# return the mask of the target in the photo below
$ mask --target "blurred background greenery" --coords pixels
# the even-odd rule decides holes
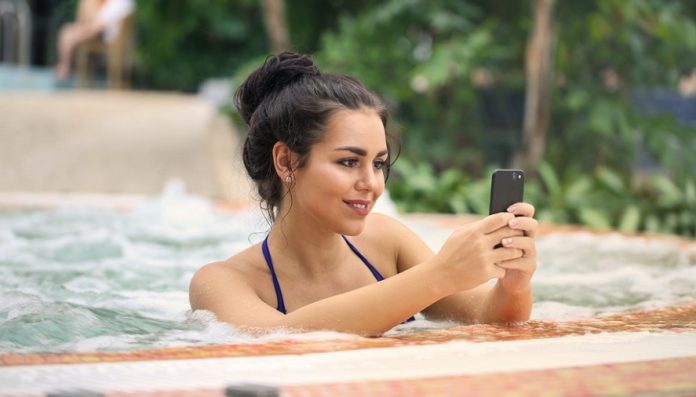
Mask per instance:
[[[696,235],[696,57],[696,2],[689,0],[630,0],[545,1],[551,20],[546,54],[530,48],[531,37],[538,21],[534,16],[544,1],[427,0],[149,0],[137,2],[137,62],[133,77],[136,88],[193,92],[210,77],[230,77],[234,87],[274,49],[285,48],[312,54],[323,70],[355,75],[385,99],[392,113],[392,131],[400,137],[403,147],[388,188],[401,211],[486,214],[491,169],[520,165],[518,158],[525,149],[525,102],[531,88],[525,64],[547,54],[551,69],[542,75],[548,107],[541,121],[541,157],[522,163],[527,173],[526,200],[536,205],[541,221],[582,224],[600,228]],[[267,28],[269,23],[281,24],[281,39]]]

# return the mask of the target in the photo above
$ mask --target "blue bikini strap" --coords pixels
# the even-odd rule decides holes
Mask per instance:
[[[277,310],[284,314],[288,314],[285,307],[282,293],[273,265],[267,241],[268,237],[267,235],[262,244],[262,249],[264,257],[270,270],[275,291],[277,299]]]
[[[384,278],[379,272],[357,249],[346,237],[342,235],[343,238],[350,248],[363,262],[368,268],[376,279],[381,282]]]
[[[357,249],[353,244],[352,245],[345,236],[342,236],[344,240],[348,245],[353,252],[360,258],[372,273],[378,282],[384,280],[383,276],[379,272]],[[403,323],[415,321],[415,317],[412,316]]]

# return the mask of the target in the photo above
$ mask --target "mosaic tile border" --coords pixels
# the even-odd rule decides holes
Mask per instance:
[[[337,396],[394,396],[405,397],[465,395],[470,396],[531,396],[554,395],[588,396],[605,395],[620,396],[642,394],[692,395],[696,394],[696,356],[688,358],[620,364],[611,364],[581,367],[562,368],[538,371],[528,371],[434,378],[391,381],[360,382],[343,384],[307,385],[282,388],[283,396],[292,397]]]
[[[560,396],[626,396],[645,395],[696,396],[696,357],[613,364],[609,364],[513,372],[411,379],[283,386],[276,391],[284,397],[356,396],[431,397],[448,396]],[[105,393],[105,397],[151,397],[170,396],[211,397],[226,396],[225,390],[213,389],[192,390],[163,390]]]
[[[365,338],[359,337],[340,339],[312,340],[295,340],[291,339],[253,343],[201,346],[194,346],[141,350],[126,352],[102,352],[51,354],[0,354],[0,366],[67,364],[134,361],[190,359],[302,354],[404,346],[439,344],[452,341],[486,342],[523,340],[560,337],[564,336],[622,332],[696,332],[696,303],[676,306],[650,311],[640,311],[595,318],[571,320],[536,320],[514,325],[491,325],[485,324],[461,325],[443,329],[419,331],[393,336],[374,338]]]

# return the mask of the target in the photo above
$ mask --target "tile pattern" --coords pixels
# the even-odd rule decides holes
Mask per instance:
[[[391,396],[395,397],[448,396],[579,396],[692,396],[696,395],[696,357],[637,362],[514,372],[412,379],[284,386],[280,390],[280,395],[287,397],[311,397],[330,396],[334,397],[373,396]],[[151,397],[168,396],[217,397],[226,395],[224,390],[214,389],[194,390],[159,390],[131,392],[107,393],[107,397]]]
[[[0,354],[0,366],[36,365],[154,360],[187,359],[301,354],[373,348],[436,344],[458,340],[476,342],[505,341],[560,337],[571,335],[582,335],[606,332],[696,332],[696,302],[657,310],[634,312],[597,318],[570,320],[537,320],[515,325],[461,325],[448,328],[432,330],[421,330],[389,337],[371,338],[356,337],[340,339],[312,340],[284,340],[237,344],[181,347],[119,352],[69,353],[61,354]]]
[[[539,396],[547,395],[586,396],[607,396],[662,395],[677,396],[696,395],[696,357],[621,364],[612,364],[582,367],[560,368],[547,370],[444,377],[437,378],[347,383],[343,384],[305,385],[283,388],[283,395],[289,397],[342,396],[391,396],[408,397],[431,396]]]

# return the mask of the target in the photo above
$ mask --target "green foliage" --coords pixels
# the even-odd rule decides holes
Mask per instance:
[[[137,3],[137,29],[138,72],[141,85],[148,85],[154,88],[194,91],[204,79],[212,77],[228,76],[251,56],[266,51],[266,43],[260,10],[256,2],[251,0],[150,0]]]
[[[390,184],[390,196],[398,197],[397,206],[401,211],[412,212],[428,212],[433,211],[445,213],[477,213],[482,214],[489,210],[487,198],[489,186],[485,180],[475,181],[469,180],[460,170],[452,168],[448,169],[438,176],[430,164],[423,162],[416,163],[404,158],[399,160],[395,165],[394,171],[398,174],[409,178],[400,178]]]
[[[509,36],[504,40],[497,40],[495,35],[502,35],[502,25],[484,17],[480,8],[468,2],[440,0],[389,0],[355,16],[346,16],[340,19],[338,31],[324,35],[317,59],[327,69],[356,76],[381,95],[391,107],[396,120],[402,126],[403,148],[406,157],[429,163],[438,171],[454,166],[469,170],[480,170],[486,161],[480,150],[486,138],[483,133],[478,91],[469,81],[475,67],[487,66],[494,70],[515,62],[522,50],[520,35]]]
[[[541,221],[580,223],[598,228],[614,228],[626,232],[648,231],[680,234],[688,236],[696,236],[696,179],[692,176],[686,177],[677,184],[664,175],[656,174],[627,180],[608,168],[600,166],[591,175],[568,170],[561,177],[549,164],[544,164],[540,169],[542,187],[550,193],[536,198],[536,202],[540,209],[538,216]]]
[[[600,228],[614,227],[626,231],[650,230],[694,236],[696,208],[690,198],[696,172],[696,140],[693,127],[687,127],[670,116],[640,105],[641,99],[659,93],[653,87],[675,87],[677,79],[696,64],[696,26],[693,9],[686,1],[610,0],[556,3],[555,73],[550,130],[547,141],[546,162],[529,179],[526,198],[537,206],[542,221],[581,223]],[[404,156],[410,163],[395,167],[396,174],[390,187],[393,197],[403,210],[486,213],[488,178],[478,179],[492,163],[493,156],[484,156],[487,143],[495,132],[481,115],[486,104],[467,78],[478,68],[486,68],[494,77],[494,88],[509,94],[519,87],[525,41],[531,26],[529,9],[517,14],[505,13],[482,2],[469,1],[456,7],[445,1],[424,3],[414,0],[406,2],[389,2],[367,14],[344,21],[337,33],[326,36],[323,55],[329,64],[358,76],[393,102],[397,120],[403,124]],[[644,177],[638,157],[641,152],[657,160],[659,169]],[[445,10],[453,24],[444,24],[446,34],[435,28],[438,12]],[[427,37],[429,51],[422,57],[417,57],[421,37]],[[412,87],[416,77],[427,83],[423,92]]]
[[[692,15],[685,14],[687,2],[640,0],[627,2],[622,0],[581,2],[559,2],[556,16],[559,34],[556,49],[556,69],[559,85],[554,93],[554,105],[546,159],[559,168],[579,167],[587,172],[602,164],[622,174],[630,173],[635,164],[638,149],[644,144],[652,155],[659,159],[673,177],[682,171],[696,172],[696,159],[689,155],[694,149],[693,128],[686,128],[675,121],[673,117],[660,117],[635,106],[636,98],[654,93],[653,87],[676,87],[677,79],[696,64],[696,24]],[[677,158],[678,164],[668,158]]]
[[[137,3],[137,51],[139,61],[136,70],[137,83],[141,87],[160,89],[195,91],[201,82],[207,78],[237,75],[253,61],[264,58],[270,52],[260,2],[255,0],[148,0]],[[286,0],[286,17],[294,50],[311,53],[316,52],[322,32],[329,32],[335,27],[340,16],[353,14],[377,2],[373,0],[357,0],[348,2],[343,0]]]
[[[679,234],[696,238],[696,179],[692,176],[676,183],[666,176],[659,174],[628,180],[606,167],[599,167],[589,174],[572,169],[559,174],[549,163],[542,163],[539,169],[540,178],[528,181],[525,187],[525,200],[534,204],[537,209],[536,218],[542,222],[583,224],[596,229],[615,229],[630,233],[642,231]],[[488,177],[472,179],[456,169],[448,169],[438,176],[427,163],[416,163],[401,159],[395,165],[394,171],[401,177],[390,184],[390,193],[401,211],[487,214],[490,195],[490,181]],[[492,168],[486,174],[491,175]]]
[[[322,34],[334,31],[341,16],[353,16],[381,2],[374,0],[285,0],[286,19],[289,27],[293,50],[306,53],[315,53],[319,48]]]

